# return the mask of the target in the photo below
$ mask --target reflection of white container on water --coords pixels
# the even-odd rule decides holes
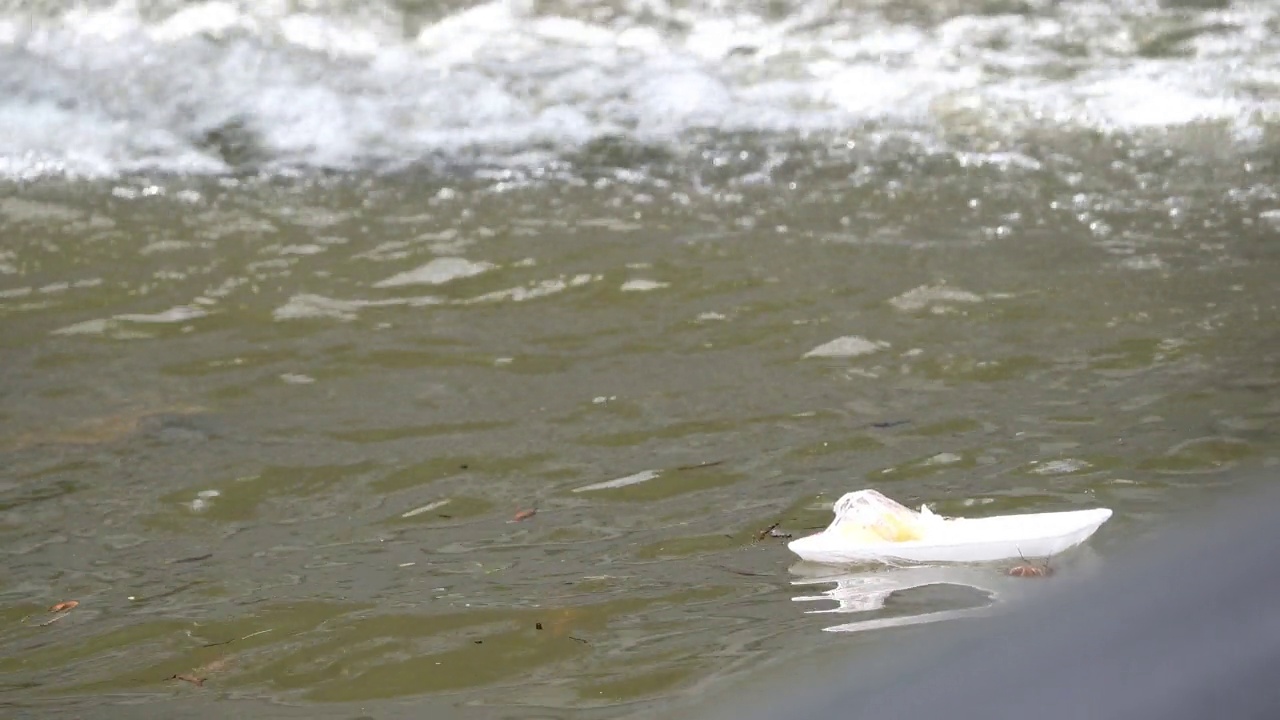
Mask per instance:
[[[835,565],[870,562],[980,562],[1052,556],[1083,543],[1112,515],[1111,510],[1104,508],[1076,511],[1024,514],[970,519],[937,516],[923,506],[918,514],[872,489],[845,494],[835,505],[835,520],[822,532],[794,540],[787,546],[803,559],[812,562]]]
[[[791,581],[794,586],[835,585],[831,589],[792,598],[794,602],[808,603],[834,601],[836,606],[805,610],[809,614],[853,614],[860,618],[846,623],[826,628],[830,632],[856,632],[929,623],[986,614],[1003,595],[1027,584],[992,572],[983,567],[958,565],[935,566],[891,567],[852,573],[823,571],[822,566],[801,564],[790,569],[801,578]],[[937,605],[913,614],[885,613],[886,604],[893,595],[925,587],[947,585],[971,589],[985,596],[985,602],[976,606],[952,607]]]

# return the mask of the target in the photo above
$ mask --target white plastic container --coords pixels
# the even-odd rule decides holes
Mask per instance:
[[[846,494],[835,505],[836,518],[829,527],[819,533],[794,540],[787,546],[804,560],[821,564],[842,565],[872,562],[962,563],[1050,557],[1083,543],[1113,514],[1108,508],[1074,511],[1010,515],[971,519],[941,517],[923,507],[919,514],[870,489]]]

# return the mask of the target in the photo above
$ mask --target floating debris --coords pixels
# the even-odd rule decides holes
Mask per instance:
[[[1053,574],[1053,569],[1047,566],[1038,566],[1026,564],[1013,567],[1009,570],[1007,574],[1014,577],[1047,577]]]
[[[718,466],[723,464],[728,461],[721,459],[723,460],[710,461],[699,463],[679,466],[674,469],[677,471],[686,471]]]
[[[1024,552],[1034,558],[1051,557],[1085,542],[1112,516],[1109,508],[968,518],[953,518],[936,515],[925,505],[917,513],[871,489],[844,494],[833,506],[835,519],[824,531],[789,542],[789,548],[804,560],[829,565],[871,562],[890,564],[905,562],[984,562],[1025,558]]]
[[[204,644],[203,647],[212,647],[230,644],[231,643],[248,639],[260,635],[271,632],[274,629],[264,629],[244,636],[224,641]]]
[[[410,518],[420,514],[428,512],[439,508],[450,503],[450,499],[446,499],[438,500],[408,511],[402,514],[400,518]],[[465,469],[465,465],[461,466]]]
[[[1042,566],[1031,563],[1024,557],[1020,556],[1023,563],[1010,569],[1007,574],[1014,577],[1048,577],[1052,575],[1054,571],[1047,558]]]
[[[755,537],[756,543],[768,537],[788,539],[792,537],[792,533],[787,533],[776,530],[781,522],[776,522],[771,525],[758,532]]]
[[[213,557],[213,553],[209,553],[201,555],[183,558],[169,561],[169,564],[178,564],[199,562]]]
[[[661,471],[657,470],[645,470],[634,474],[612,480],[604,481],[576,488],[572,492],[578,493],[599,490],[619,488],[641,483],[660,477]]]

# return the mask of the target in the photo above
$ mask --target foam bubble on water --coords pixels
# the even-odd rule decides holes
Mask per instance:
[[[1084,460],[1075,458],[1066,458],[1062,459],[1049,461],[1043,463],[1033,464],[1030,472],[1041,475],[1050,475],[1069,474],[1088,469],[1092,467],[1090,463]]]
[[[942,452],[930,457],[924,461],[924,465],[928,466],[953,464],[959,462],[963,459],[960,455],[948,452]]]
[[[221,491],[212,489],[198,491],[196,498],[186,504],[192,512],[200,513],[206,511],[210,506],[213,499],[221,496]]]
[[[841,358],[854,357],[874,353],[890,346],[887,342],[879,341],[874,341],[858,336],[844,336],[818,346],[804,354],[804,358],[818,357],[827,358]]]
[[[656,290],[668,287],[669,283],[662,282],[646,279],[632,279],[624,282],[619,289],[624,292],[643,292]]]
[[[573,489],[574,493],[595,491],[607,489],[615,489],[642,483],[656,478],[661,475],[661,471],[655,470],[645,470],[634,474],[610,480],[595,483]]]
[[[1167,263],[1156,254],[1148,254],[1146,255],[1130,257],[1124,259],[1119,262],[1120,266],[1126,269],[1133,270],[1162,270],[1167,268]]]
[[[253,24],[229,2],[215,1],[182,8],[178,11],[152,28],[148,34],[157,41],[172,42],[197,35],[204,35],[216,38],[224,37],[232,31],[239,30],[251,31],[255,29]]]
[[[906,312],[917,311],[939,303],[978,303],[983,301],[982,297],[974,293],[941,285],[922,285],[906,292],[889,300],[890,304],[897,309]]]
[[[473,261],[458,257],[442,257],[435,259],[415,269],[398,274],[372,284],[376,288],[390,288],[420,284],[437,285],[460,279],[476,276],[495,268],[494,264],[482,261]]]
[[[209,312],[198,304],[178,306],[156,313],[121,314],[108,318],[91,319],[50,331],[54,335],[96,335],[109,336],[115,339],[139,339],[149,337],[146,333],[128,329],[130,326],[147,325],[180,324],[208,316]]]
[[[139,253],[143,255],[149,255],[162,252],[170,252],[187,249],[193,247],[193,243],[188,241],[176,240],[160,240],[149,244],[140,249]]]
[[[125,314],[113,316],[115,320],[139,323],[180,323],[205,317],[209,314],[205,309],[192,305],[183,305],[156,313]]]
[[[106,319],[93,319],[80,322],[51,331],[52,335],[101,335],[106,333],[110,329],[112,325],[110,321]]]
[[[1247,104],[1212,88],[1196,88],[1184,79],[1145,78],[1141,77],[1105,77],[1080,88],[1077,92],[1085,101],[1087,109],[1098,117],[1104,124],[1125,129],[1135,129],[1186,125],[1204,121],[1240,118],[1247,110]]]
[[[580,287],[602,279],[601,275],[579,274],[568,278],[562,277],[549,280],[538,281],[525,286],[520,286],[486,293],[476,297],[455,301],[455,304],[465,305],[483,303],[506,301],[519,302],[543,298],[563,292],[571,288]]]
[[[301,293],[291,296],[287,302],[273,311],[273,318],[278,321],[309,319],[333,319],[343,321],[351,321],[356,319],[363,308],[396,306],[413,307],[420,307],[443,304],[445,300],[435,296],[423,296],[407,297],[378,300],[354,299],[339,299],[311,293]]]
[[[282,306],[273,310],[273,318],[278,321],[287,320],[325,318],[347,321],[354,320],[359,310],[369,304],[365,301],[341,300],[314,294],[298,294],[293,296]]]
[[[308,243],[306,244],[295,244],[282,246],[278,250],[279,255],[292,255],[305,256],[318,254],[324,252],[326,248],[322,245]]]

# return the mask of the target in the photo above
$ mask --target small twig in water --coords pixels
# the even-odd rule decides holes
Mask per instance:
[[[224,645],[243,640],[259,635],[270,632],[274,629],[267,629],[258,631],[242,637],[229,639],[229,640],[218,642],[205,644],[203,647],[212,647]]]
[[[755,534],[756,543],[763,540],[768,534],[773,532],[774,529],[777,529],[778,525],[780,525],[783,523],[775,523]]]
[[[777,529],[781,522],[776,522],[756,533],[753,544],[762,540],[767,537],[786,539],[793,537],[791,533],[784,532]]]
[[[1049,564],[1049,560],[1047,557],[1043,565],[1036,565],[1027,560],[1019,548],[1019,555],[1023,562],[1023,564],[1010,569],[1007,574],[1016,577],[1047,577],[1053,574],[1054,570]]]
[[[709,461],[701,463],[679,466],[674,469],[677,471],[685,471],[717,466],[727,462],[726,460],[719,460],[715,461]]]
[[[193,563],[209,559],[213,557],[212,553],[202,555],[183,558],[170,561],[170,564]]]

